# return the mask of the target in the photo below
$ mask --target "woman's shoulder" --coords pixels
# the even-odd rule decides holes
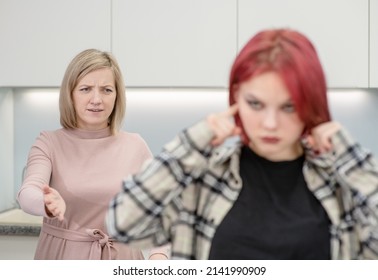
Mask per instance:
[[[37,142],[39,140],[46,141],[51,140],[55,138],[58,139],[62,137],[63,131],[65,129],[59,128],[61,129],[51,130],[42,130],[39,134],[37,138]]]
[[[121,142],[126,144],[129,146],[142,147],[147,148],[148,146],[145,140],[139,133],[125,131],[121,131],[117,133],[118,140],[119,138]]]
[[[32,146],[32,149],[36,148],[45,152],[46,153],[50,153],[48,152],[54,150],[54,146],[58,143],[62,141],[62,129],[58,129],[56,130],[46,130],[40,131],[38,136],[36,138]]]

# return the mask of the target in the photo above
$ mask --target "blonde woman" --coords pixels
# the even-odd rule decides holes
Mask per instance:
[[[151,152],[143,139],[137,134],[120,131],[125,112],[125,87],[119,65],[113,56],[109,53],[93,49],[88,49],[78,54],[68,66],[61,85],[59,102],[61,129],[54,131],[43,131],[32,146],[28,158],[26,175],[18,196],[18,201],[22,209],[29,214],[43,216],[43,223],[34,259],[144,259],[142,252],[115,241],[108,234],[104,224],[105,215],[109,201],[119,190],[122,179],[129,175],[138,171],[144,161],[151,157]],[[152,249],[149,253],[151,259],[168,259],[168,247]]]

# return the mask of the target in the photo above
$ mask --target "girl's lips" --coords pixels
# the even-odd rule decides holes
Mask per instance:
[[[261,138],[263,142],[270,144],[275,144],[279,142],[280,141],[279,138],[275,137],[263,137]]]

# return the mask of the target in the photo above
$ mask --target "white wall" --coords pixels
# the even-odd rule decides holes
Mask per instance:
[[[14,158],[13,153],[14,147],[13,126],[14,128],[13,115],[13,93],[11,89],[4,88],[0,88],[0,195],[0,212],[5,209],[14,208],[13,197],[14,178],[13,174],[14,166]]]
[[[334,119],[341,122],[352,134],[354,138],[358,141],[365,147],[371,150],[378,159],[378,132],[377,128],[378,112],[378,89],[362,90],[357,90],[351,89],[349,90],[333,90],[329,95],[329,100],[332,114]]]

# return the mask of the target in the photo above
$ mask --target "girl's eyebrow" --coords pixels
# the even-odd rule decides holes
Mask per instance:
[[[246,97],[255,99],[256,100],[262,103],[264,103],[264,101],[263,101],[259,98],[255,96],[256,95],[251,92],[245,92]],[[292,98],[289,97],[286,101],[282,102],[281,105],[287,105],[288,103],[293,104],[295,103],[293,102]]]
[[[244,94],[248,96],[246,97],[251,97],[258,100],[260,99],[258,98],[251,92],[247,92]]]

